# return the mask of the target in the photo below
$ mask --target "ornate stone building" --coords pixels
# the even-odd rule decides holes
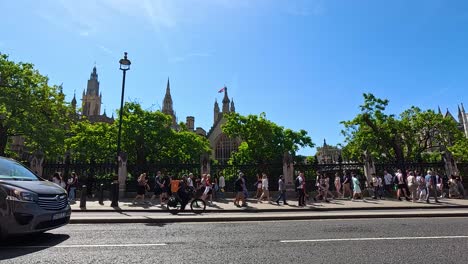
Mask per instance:
[[[316,154],[317,160],[319,164],[323,164],[338,163],[340,159],[341,155],[341,149],[335,146],[331,146],[327,144],[325,139],[324,138],[324,143],[322,147],[317,147],[317,152]]]
[[[228,161],[233,151],[237,150],[241,142],[240,139],[231,139],[222,133],[221,127],[226,121],[224,115],[235,111],[235,106],[234,101],[229,99],[226,86],[223,89],[224,93],[224,97],[222,101],[222,112],[216,100],[214,104],[213,125],[207,134],[204,129],[200,127],[195,128],[195,117],[191,116],[186,117],[186,126],[188,130],[208,138],[212,151],[211,158],[217,160],[221,163],[224,163]],[[168,79],[165,96],[163,101],[162,112],[171,116],[173,121],[173,128],[178,130],[177,117],[173,107],[173,103],[170,91],[170,84]]]
[[[87,82],[87,89],[83,90],[82,99],[82,103],[81,118],[87,118],[91,123],[97,122],[101,122],[112,123],[115,119],[112,117],[107,117],[105,111],[101,116],[102,95],[99,90],[99,85],[98,76],[96,67],[93,67],[93,71],[90,75],[90,78]],[[74,94],[71,104],[76,110],[76,98]]]
[[[458,108],[458,122],[460,130],[464,131],[466,137],[468,138],[468,114],[465,110],[463,104],[461,104],[461,108],[459,105]]]
[[[212,150],[212,158],[217,160],[221,163],[227,162],[230,158],[232,152],[237,150],[241,142],[240,138],[230,138],[222,132],[221,127],[226,121],[224,115],[235,112],[235,108],[234,101],[229,99],[227,91],[227,87],[224,87],[224,96],[222,102],[222,111],[220,112],[219,106],[217,101],[215,101],[214,106],[214,120],[213,125],[209,131],[207,137],[210,143]]]

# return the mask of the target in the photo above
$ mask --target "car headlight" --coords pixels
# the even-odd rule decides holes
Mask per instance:
[[[12,200],[28,202],[35,202],[39,199],[38,198],[37,194],[17,187],[12,187],[10,188],[7,197],[8,200]]]

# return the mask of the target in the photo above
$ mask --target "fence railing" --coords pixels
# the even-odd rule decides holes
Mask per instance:
[[[66,160],[62,162],[55,163],[45,162],[43,166],[43,177],[49,179],[55,172],[59,172],[67,178],[72,171],[77,173],[80,186],[84,184],[88,186],[89,193],[92,193],[98,188],[100,184],[104,184],[104,189],[109,190],[111,182],[115,178],[117,168],[115,162],[97,163],[83,163],[75,161]],[[251,191],[255,191],[255,184],[257,180],[257,175],[264,173],[268,174],[270,190],[277,190],[279,175],[283,174],[283,164],[222,165],[212,164],[210,172],[213,178],[219,178],[220,175],[224,175],[226,182],[226,187],[227,191],[233,191],[235,181],[239,172],[243,172],[247,180],[247,188]],[[154,179],[157,172],[160,171],[168,175],[173,175],[180,176],[184,174],[192,173],[197,176],[201,175],[201,164],[147,164],[140,166],[133,164],[127,164],[128,175],[126,185],[126,191],[131,192],[136,191],[137,182],[136,180],[139,174],[146,172],[149,178],[150,187],[154,188]],[[303,171],[306,177],[307,189],[314,189],[316,178],[318,172],[326,174],[330,180],[330,186],[333,191],[334,188],[333,183],[336,172],[341,176],[344,171],[354,171],[359,175],[363,175],[364,163],[333,163],[331,164],[298,164],[294,165],[294,172]],[[439,171],[444,170],[444,163],[406,163],[405,168],[412,170],[417,170],[424,172],[429,169]],[[388,163],[379,163],[375,165],[378,174],[382,174],[384,169],[393,174],[399,167],[397,164]],[[462,163],[458,165],[461,175],[467,176],[463,179],[466,186],[468,183],[468,163]]]

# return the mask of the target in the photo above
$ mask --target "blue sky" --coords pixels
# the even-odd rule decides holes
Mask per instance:
[[[174,107],[180,122],[188,115],[195,115],[195,125],[209,130],[213,122],[213,106],[215,99],[222,100],[222,95],[216,92],[226,84],[229,96],[234,98],[236,110],[242,114],[258,114],[264,111],[272,121],[289,128],[307,130],[315,143],[322,144],[324,137],[330,145],[342,142],[340,121],[350,119],[358,113],[363,93],[368,92],[390,100],[390,112],[399,113],[413,104],[422,108],[448,108],[456,116],[458,103],[464,103],[468,107],[467,93],[468,81],[468,2],[451,0],[398,1],[358,0],[349,1],[297,0],[139,0],[80,0],[6,0],[0,2],[2,13],[2,33],[0,37],[0,52],[9,54],[12,60],[31,62],[55,84],[63,83],[64,91],[71,101],[75,89],[79,100],[95,62],[97,66],[103,97],[103,106],[110,115],[120,104],[121,74],[118,63],[124,51],[128,52],[133,65],[127,76],[125,100],[138,100],[146,109],[161,109],[167,78],[170,77]],[[300,154],[311,155],[314,149],[303,149]]]

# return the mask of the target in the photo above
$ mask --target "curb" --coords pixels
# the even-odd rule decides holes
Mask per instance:
[[[342,211],[364,211],[387,210],[408,210],[431,209],[468,209],[468,206],[440,206],[434,205],[432,206],[402,206],[398,207],[394,206],[390,207],[354,207],[332,208],[319,208],[315,207],[303,208],[267,209],[259,209],[255,208],[239,209],[206,209],[204,213],[262,213],[297,212],[319,212]],[[119,208],[109,209],[77,209],[73,208],[71,212],[82,212],[80,213],[89,212],[135,212],[142,213],[140,212],[157,213],[167,213],[167,210],[161,209],[123,209]]]
[[[70,224],[108,224],[143,223],[157,223],[161,224],[168,223],[180,223],[195,222],[199,223],[206,222],[230,222],[263,221],[297,220],[312,220],[355,219],[399,218],[444,217],[444,218],[457,217],[468,217],[468,212],[460,213],[419,213],[400,214],[365,214],[343,215],[316,215],[266,216],[249,217],[243,216],[215,217],[206,217],[200,218],[191,216],[186,218],[185,217],[161,218],[136,217],[128,218],[86,218],[70,219]]]

